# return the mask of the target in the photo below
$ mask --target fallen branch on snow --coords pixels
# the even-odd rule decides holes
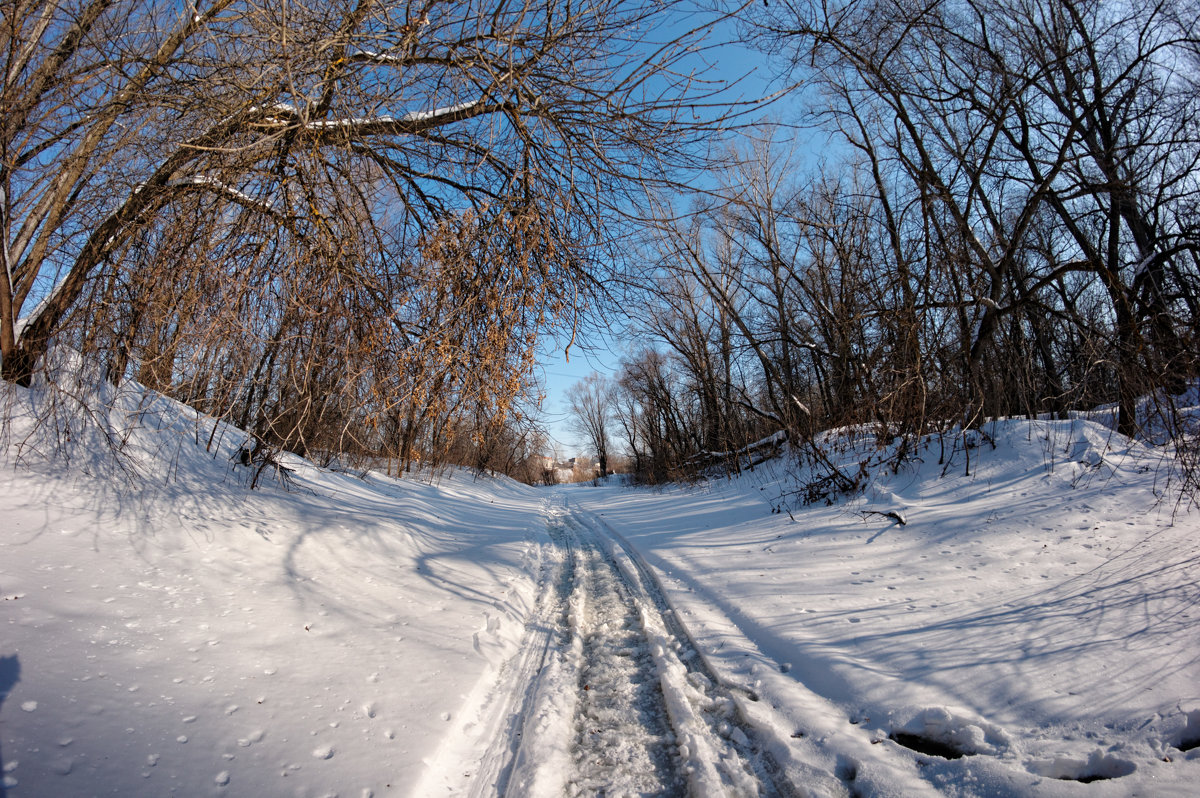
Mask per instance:
[[[895,511],[882,511],[866,510],[859,513],[865,518],[869,515],[877,515],[893,519],[895,521],[901,526],[905,526],[907,523],[906,519],[902,513]]]

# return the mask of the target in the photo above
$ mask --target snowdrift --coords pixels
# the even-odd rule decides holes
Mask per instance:
[[[6,796],[263,795],[403,795],[425,773],[425,763],[456,720],[465,694],[489,680],[521,636],[530,590],[528,558],[532,537],[542,533],[536,491],[509,481],[451,472],[439,480],[397,479],[323,471],[298,458],[286,457],[290,487],[270,478],[262,490],[248,491],[251,470],[235,464],[243,434],[211,423],[187,408],[152,394],[130,391],[117,397],[102,426],[80,424],[66,461],[44,459],[49,445],[19,412],[10,420],[8,460],[0,477],[0,750]],[[112,461],[109,442],[122,446],[120,465]],[[27,394],[10,399],[16,411],[33,399]]]

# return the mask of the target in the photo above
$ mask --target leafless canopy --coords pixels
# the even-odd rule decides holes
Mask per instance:
[[[569,324],[593,281],[597,254],[638,184],[669,180],[699,163],[700,145],[720,126],[719,84],[706,80],[701,38],[713,15],[685,24],[684,3],[654,1],[361,0],[351,4],[238,0],[181,3],[146,0],[5,0],[0,25],[0,231],[0,366],[7,381],[30,384],[55,340],[102,359],[115,382],[130,373],[217,414],[230,414],[284,444],[304,448],[317,427],[403,438],[443,404],[491,403],[527,379],[533,341],[550,324]],[[519,368],[469,368],[487,357]],[[347,418],[369,403],[368,427]]]
[[[692,209],[664,200],[660,232],[646,251],[655,299],[639,328],[657,347],[628,361],[622,382],[648,460],[693,461],[706,451],[733,451],[781,427],[795,439],[845,425],[872,424],[900,461],[911,452],[906,443],[931,432],[970,431],[992,417],[1051,414],[1115,405],[1116,428],[1126,435],[1160,436],[1165,427],[1192,452],[1191,485],[1200,441],[1171,405],[1200,375],[1200,37],[1195,0],[1157,0],[1142,4],[1094,0],[773,0],[746,9],[743,29],[805,92],[803,122],[833,144],[819,162],[787,155],[788,130],[764,130],[759,145],[745,144],[738,168],[715,173],[726,202]],[[1163,411],[1147,414],[1146,396]]]

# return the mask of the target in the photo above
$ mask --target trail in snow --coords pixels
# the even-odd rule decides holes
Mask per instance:
[[[654,491],[582,485],[544,491],[463,471],[401,479],[322,469],[288,454],[292,491],[277,478],[254,492],[236,454],[246,436],[131,383],[104,413],[124,451],[118,467],[98,428],[75,425],[63,460],[44,460],[33,409],[43,400],[21,388],[0,397],[5,413],[0,460],[0,793],[13,798],[47,795],[507,795],[525,798],[619,791],[606,752],[580,731],[600,728],[596,665],[604,649],[632,652],[615,683],[636,684],[608,736],[622,755],[666,758],[646,790],[708,795],[1058,796],[1083,790],[1097,798],[1138,794],[1192,798],[1200,781],[1200,592],[1200,523],[1196,510],[1162,501],[1169,450],[1148,450],[1090,419],[988,424],[991,445],[973,447],[967,476],[961,437],[929,438],[902,461],[869,430],[841,430],[827,442],[840,468],[874,462],[861,494],[781,515],[805,470],[787,457],[739,477]]]
[[[542,662],[539,672],[512,693],[504,739],[496,740],[481,764],[471,795],[574,796],[596,795],[789,796],[799,794],[754,742],[732,696],[710,676],[642,562],[588,514],[548,502],[547,509],[548,538],[543,555],[541,611],[531,623],[513,675],[530,674],[530,663]]]
[[[606,560],[593,541],[583,538],[576,551],[577,575],[587,600],[576,632],[582,638],[581,698],[577,709],[574,751],[576,770],[570,792],[574,795],[615,794],[662,795],[678,794],[684,785],[675,763],[678,755],[657,670],[642,625],[640,607],[613,564]]]
[[[757,694],[743,686],[722,683],[703,656],[670,603],[649,566],[618,532],[587,511],[575,511],[568,517],[591,541],[608,546],[607,560],[621,573],[624,584],[635,585],[642,608],[643,628],[652,645],[669,712],[682,737],[681,753],[688,761],[693,794],[788,796],[811,795],[811,790],[796,788],[801,778],[820,795],[849,793],[843,784],[803,767],[787,774],[758,736],[742,709],[759,701]]]

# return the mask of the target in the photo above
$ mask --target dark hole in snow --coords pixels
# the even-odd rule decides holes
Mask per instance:
[[[1056,774],[1055,777],[1064,781],[1073,781],[1086,784],[1095,782],[1120,778],[1132,774],[1137,769],[1133,763],[1110,756],[1105,756],[1096,761],[1095,756],[1084,766],[1079,768],[1077,772]]]
[[[1200,737],[1182,740],[1177,747],[1180,751],[1187,752],[1200,747]]]
[[[973,754],[973,751],[963,751],[941,742],[917,735],[903,732],[895,732],[890,735],[890,739],[905,747],[923,754],[941,757],[947,759],[957,759],[969,754]]]

